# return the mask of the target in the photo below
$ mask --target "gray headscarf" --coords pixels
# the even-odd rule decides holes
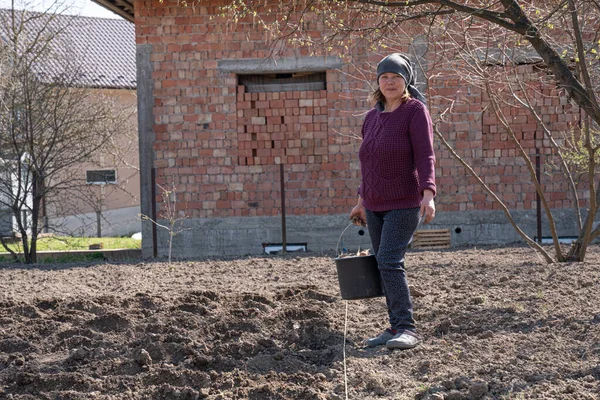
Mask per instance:
[[[408,91],[412,97],[420,101],[426,105],[426,101],[425,98],[414,85],[416,84],[415,75],[410,60],[406,55],[399,53],[394,53],[387,56],[380,61],[377,66],[377,81],[379,85],[379,77],[384,73],[389,72],[397,74],[402,76],[406,83]],[[376,107],[383,107],[383,104],[377,104]]]

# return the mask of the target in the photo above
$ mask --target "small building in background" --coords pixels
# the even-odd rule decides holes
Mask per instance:
[[[107,19],[66,15],[54,15],[51,24],[56,24],[57,40],[53,40],[54,52],[65,59],[78,60],[80,76],[77,84],[90,91],[91,96],[102,96],[109,99],[116,113],[126,114],[117,134],[87,162],[70,166],[69,175],[75,177],[73,187],[63,193],[53,193],[53,198],[43,203],[40,225],[44,232],[66,235],[85,236],[123,236],[139,232],[141,228],[140,211],[139,161],[137,126],[135,39],[134,24],[124,19]],[[10,221],[14,218],[5,210],[0,209],[0,236],[13,236],[15,232]],[[50,60],[38,73],[41,78],[52,75],[56,69]],[[32,18],[30,23],[24,25],[30,34],[35,33],[37,19]],[[7,19],[12,10],[0,10],[3,18]]]

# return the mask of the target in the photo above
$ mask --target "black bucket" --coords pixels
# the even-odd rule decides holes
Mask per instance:
[[[381,278],[375,255],[369,255],[363,256],[339,257],[335,259],[341,295],[342,299],[350,300],[362,299],[383,296],[384,294]]]

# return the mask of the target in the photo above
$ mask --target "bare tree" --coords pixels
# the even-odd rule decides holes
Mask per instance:
[[[62,34],[69,24],[68,17],[57,21],[57,14],[27,12],[13,9],[1,14],[2,38],[0,45],[0,132],[0,208],[6,209],[21,239],[25,263],[35,263],[37,238],[43,226],[40,222],[45,202],[50,202],[59,193],[85,184],[77,165],[92,158],[95,153],[105,145],[116,132],[122,116],[115,113],[115,109],[110,100],[100,93],[95,93],[82,86],[82,62],[55,51],[61,47]]]
[[[159,216],[161,221],[167,221],[164,223],[160,223],[152,219],[151,217],[141,213],[139,216],[143,221],[149,221],[157,227],[166,230],[169,234],[168,262],[170,267],[172,259],[172,248],[174,237],[189,229],[185,227],[185,223],[189,216],[187,212],[187,203],[178,203],[178,197],[182,197],[178,193],[175,185],[172,181],[170,190],[160,185],[156,184],[160,190],[162,199],[162,204],[163,208]]]
[[[517,224],[510,212],[508,204],[485,183],[486,179],[476,172],[481,169],[481,162],[477,159],[479,167],[472,164],[473,160],[467,152],[453,149],[437,125],[436,133],[441,142],[478,182],[504,212],[517,233],[549,262],[556,260],[561,261],[584,260],[587,246],[599,234],[598,230],[588,231],[597,213],[597,193],[594,182],[597,163],[593,144],[598,137],[589,118],[582,119],[579,107],[570,104],[565,89],[557,85],[554,75],[549,75],[541,58],[527,46],[520,45],[518,36],[489,25],[474,27],[473,20],[467,19],[447,21],[444,28],[445,40],[438,53],[445,62],[459,67],[456,72],[475,91],[479,90],[487,105],[482,112],[500,128],[505,141],[512,142],[516,155],[523,160],[522,167],[516,165],[512,168],[522,168],[530,177],[530,182],[546,217],[553,244],[554,257],[525,233]],[[572,205],[579,232],[579,238],[566,253],[561,247],[557,224],[550,205],[551,188],[562,185]],[[524,133],[514,121],[520,118],[532,122],[534,132]],[[590,200],[586,220],[583,224],[580,207],[582,197]],[[574,48],[565,40],[554,44],[557,48],[562,47],[565,57]],[[571,124],[556,122],[558,114],[568,113],[574,119]],[[546,167],[546,188],[540,181],[540,160]],[[542,112],[549,104],[553,105],[554,120]],[[439,116],[442,121],[448,116],[449,112],[442,112]],[[586,147],[586,136],[592,145]],[[574,57],[569,63],[575,66]],[[587,193],[581,192],[585,186]]]
[[[429,50],[417,56],[430,80],[445,78],[458,80],[478,90],[508,140],[514,144],[515,155],[522,158],[548,219],[553,240],[554,257],[532,240],[516,224],[505,201],[486,182],[472,156],[468,152],[453,148],[453,140],[447,138],[447,118],[455,109],[466,106],[460,96],[447,96],[445,106],[439,102],[429,106],[436,120],[437,136],[450,152],[475,178],[505,213],[516,231],[548,261],[584,261],[589,242],[600,235],[600,229],[592,229],[600,198],[596,188],[597,156],[599,145],[600,108],[597,95],[600,88],[600,24],[600,6],[597,1],[575,0],[560,0],[544,2],[437,0],[412,0],[396,2],[372,0],[350,0],[333,2],[325,0],[286,0],[282,1],[236,0],[223,7],[222,12],[233,24],[244,19],[264,29],[272,41],[273,56],[283,48],[282,42],[313,48],[315,53],[320,52],[350,57],[365,48],[374,51],[407,47],[406,38],[423,38]],[[544,155],[548,165],[555,165],[569,188],[570,198],[578,220],[579,237],[566,254],[560,246],[552,212],[536,176],[532,149],[528,148],[520,132],[515,131],[510,117],[505,111],[511,108],[520,108],[534,117],[540,136],[552,153]],[[540,98],[549,96],[567,100],[580,110],[584,118],[566,129],[557,130],[539,116]],[[521,65],[535,63],[542,79],[555,88],[553,95],[536,93],[535,85],[514,73]],[[581,193],[585,186],[588,213],[583,221],[580,211]]]

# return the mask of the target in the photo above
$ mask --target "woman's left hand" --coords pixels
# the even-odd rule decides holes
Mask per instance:
[[[430,222],[434,219],[435,215],[435,210],[434,195],[431,190],[426,189],[423,194],[423,198],[421,202],[420,209],[420,216],[423,220],[423,223],[426,224]]]

